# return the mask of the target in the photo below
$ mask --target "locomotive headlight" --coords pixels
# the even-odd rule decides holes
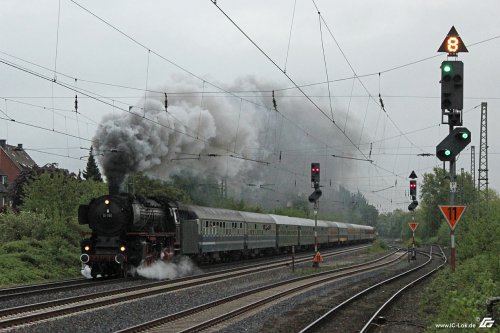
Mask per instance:
[[[90,250],[90,246],[89,245],[85,245],[84,248],[85,251],[89,251]]]
[[[121,253],[122,252],[125,252],[126,248],[123,244],[120,248]]]
[[[111,202],[107,199],[103,202],[107,205],[111,204],[109,203]]]

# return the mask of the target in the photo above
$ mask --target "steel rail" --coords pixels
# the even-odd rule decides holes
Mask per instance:
[[[419,269],[429,264],[432,260],[432,254],[425,253],[430,259],[423,264],[418,266],[399,274],[375,284],[359,292],[353,296],[339,304],[335,307],[330,310],[301,330],[299,333],[307,333],[312,332],[316,329],[320,327],[326,320],[338,311],[347,305],[352,303],[360,297],[377,288],[383,285],[398,279],[401,277]]]
[[[404,254],[389,262],[375,265],[374,264],[398,252],[394,251],[387,255],[372,261],[341,268],[340,269],[317,273],[312,275],[295,278],[250,290],[231,296],[182,311],[131,327],[121,330],[115,333],[123,333],[142,332],[191,315],[196,314],[221,305],[234,301],[247,296],[262,292],[289,284],[316,278],[323,276],[328,276],[319,280],[315,280],[293,288],[286,291],[278,292],[271,296],[243,306],[217,317],[194,326],[181,332],[195,332],[209,327],[243,313],[252,310],[272,301],[311,287],[319,283],[325,283],[336,279],[385,266],[401,258]],[[353,269],[358,269],[353,272],[342,272]]]
[[[57,291],[57,292],[74,289],[78,287],[91,287],[123,281],[123,279],[95,280],[89,280],[82,278],[77,278],[71,279],[46,283],[20,286],[5,288],[0,288],[0,302],[19,297],[25,297],[43,293]],[[333,251],[323,254],[324,257],[357,251],[368,248],[370,245],[364,245],[362,246]],[[297,256],[296,261],[299,263],[307,260],[311,256],[308,254],[307,254]],[[284,259],[278,259],[271,262],[275,263],[284,262],[290,262],[289,258]],[[247,267],[256,267],[264,263],[252,263],[245,266]]]
[[[73,279],[50,283],[36,285],[32,285],[0,289],[0,302],[15,298],[31,296],[49,292],[57,292],[75,289],[80,287],[84,288],[104,285],[124,281],[123,279],[101,280],[90,280],[82,278],[76,278],[78,279]]]
[[[0,310],[0,329],[37,321],[44,319],[50,318],[119,303],[187,288],[201,285],[222,280],[274,269],[279,267],[288,265],[290,259],[288,258],[265,264],[256,264],[243,267],[230,269],[181,278],[173,280],[154,282],[143,285],[123,288],[93,294],[89,294],[33,304]],[[333,256],[358,250],[358,248],[338,251],[333,252],[324,256]],[[310,256],[296,261],[311,261]],[[67,307],[50,310],[51,308],[65,306]],[[48,310],[41,313],[34,313],[39,310]],[[378,259],[376,260],[382,260],[385,256]],[[13,318],[7,318],[15,315],[17,315]]]
[[[401,288],[392,295],[371,317],[360,331],[360,333],[364,333],[368,331],[375,320],[383,310],[399,296],[403,291],[424,279],[433,274],[440,269],[447,263],[447,259],[441,247],[438,246],[442,254],[443,263],[437,267],[418,278]],[[431,247],[431,256],[432,254],[432,245]]]

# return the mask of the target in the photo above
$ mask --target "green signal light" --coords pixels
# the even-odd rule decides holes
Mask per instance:
[[[461,138],[465,140],[468,139],[469,136],[468,133],[464,133],[466,132],[462,133],[461,134]]]
[[[444,151],[444,155],[446,156],[450,156],[451,155],[451,151],[449,149],[445,149]]]
[[[452,69],[451,65],[447,65],[449,64],[443,66],[443,71],[447,73],[451,71]]]

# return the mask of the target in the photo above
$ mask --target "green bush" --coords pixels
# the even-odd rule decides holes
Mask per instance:
[[[369,253],[377,253],[385,251],[387,248],[387,244],[383,241],[379,239],[378,239],[373,242],[371,247],[366,251]]]
[[[0,286],[4,286],[22,283],[31,283],[48,279],[61,279],[78,276],[80,272],[80,264],[78,259],[80,252],[79,245],[83,235],[89,231],[88,227],[79,225],[77,221],[77,209],[80,204],[89,202],[91,198],[104,194],[107,190],[106,185],[99,182],[79,180],[63,172],[44,173],[32,179],[22,187],[24,195],[21,213],[8,212],[0,215]]]
[[[478,324],[477,319],[484,318],[486,311],[485,304],[487,299],[493,296],[500,295],[500,287],[498,283],[498,278],[500,275],[500,263],[496,254],[488,253],[490,254],[482,254],[458,263],[455,273],[452,273],[448,267],[439,273],[437,278],[430,284],[425,293],[421,306],[423,313],[427,315],[428,332],[443,332],[443,329],[437,329],[434,325],[438,323],[474,323]],[[482,330],[476,329],[479,333]]]

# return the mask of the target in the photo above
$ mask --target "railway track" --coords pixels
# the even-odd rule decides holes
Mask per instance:
[[[36,295],[45,293],[56,292],[81,288],[91,287],[114,283],[125,280],[124,279],[102,280],[90,280],[82,278],[77,278],[54,282],[34,285],[30,285],[8,288],[0,289],[0,302],[12,299]]]
[[[61,281],[39,284],[20,286],[0,289],[0,303],[12,299],[20,298],[42,294],[72,290],[80,288],[84,288],[116,283],[127,280],[122,278],[118,279],[100,280],[90,280],[82,278],[74,278]],[[368,248],[369,244],[364,246],[354,247],[325,253],[323,256],[336,255],[357,251]],[[310,259],[311,254],[297,255],[297,262],[302,262]],[[274,260],[272,261],[277,263],[280,262],[286,263],[290,261],[290,258]],[[245,266],[249,267],[255,267],[262,264],[262,262],[254,262]],[[220,268],[224,269],[227,265],[214,267],[218,269]]]
[[[289,265],[290,258],[276,260],[272,263],[248,265],[244,267],[229,269],[217,272],[197,275],[166,281],[152,282],[139,286],[130,287],[88,295],[84,295],[12,308],[5,309],[0,311],[0,330],[25,324],[37,322],[42,320],[80,312],[86,310],[94,309],[137,299],[210,283],[254,273],[273,269]],[[324,255],[325,257],[337,255],[360,250],[366,248],[367,246],[353,248],[335,251]],[[296,259],[296,263],[311,261],[311,256],[307,255]]]
[[[432,253],[432,245],[430,252],[416,251],[423,255],[428,256],[428,260],[424,263],[383,281],[375,284],[359,292],[355,295],[336,306],[301,330],[300,333],[325,332],[343,332],[348,331],[365,333],[370,332],[378,325],[377,321],[385,319],[380,315],[402,292],[435,272],[443,266],[446,262],[446,256],[439,246],[440,253]],[[433,259],[433,256],[439,256],[444,261],[435,267],[428,268]],[[382,298],[373,296],[378,292],[385,294]],[[360,314],[368,313],[369,317],[360,316]]]
[[[395,251],[383,257],[369,262],[338,269],[295,278],[247,291],[209,303],[205,304],[132,327],[119,331],[119,333],[146,332],[195,332],[209,328],[220,323],[255,310],[277,300],[289,297],[320,285],[330,283],[335,280],[363,272],[376,269],[393,263],[401,259],[406,254],[399,254]]]

